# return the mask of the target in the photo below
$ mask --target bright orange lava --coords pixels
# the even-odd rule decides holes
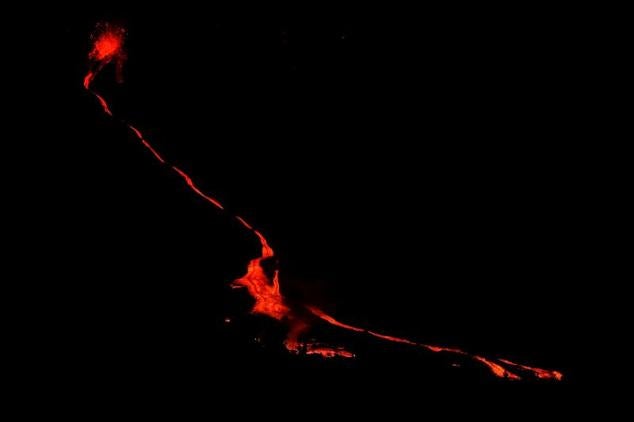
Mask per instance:
[[[539,368],[532,367],[525,365],[515,363],[505,359],[499,359],[500,362],[532,372],[537,378],[544,379],[554,379],[560,382],[563,378],[563,374],[561,372],[554,370],[546,370]]]
[[[241,216],[232,216],[245,228],[256,236],[261,246],[261,255],[248,263],[246,274],[232,283],[233,287],[245,288],[254,301],[252,312],[264,315],[285,323],[289,328],[288,336],[284,344],[289,351],[309,355],[313,354],[328,358],[335,357],[354,358],[355,354],[340,347],[329,347],[320,344],[300,341],[300,337],[309,329],[312,321],[304,313],[293,309],[286,302],[280,291],[279,271],[276,267],[269,275],[261,263],[275,259],[275,254],[265,237]],[[485,366],[497,377],[513,380],[520,380],[521,376],[503,366],[510,366],[516,371],[541,379],[562,380],[563,376],[560,372],[532,367],[515,363],[505,359],[490,359],[458,349],[424,344],[407,339],[383,334],[340,322],[320,309],[311,305],[303,305],[304,309],[317,318],[333,326],[353,332],[365,334],[382,340],[419,347],[432,352],[445,352],[468,358]],[[102,96],[91,89],[94,79],[107,64],[115,60],[119,80],[122,65],[126,57],[123,48],[125,32],[123,28],[108,24],[100,24],[95,35],[93,47],[89,54],[90,69],[84,77],[83,84],[86,90],[93,94],[107,115],[112,116],[111,108]],[[152,155],[156,160],[182,178],[191,191],[217,208],[226,212],[220,201],[204,192],[196,185],[190,176],[177,166],[169,164],[144,137],[139,129],[129,123],[127,126],[139,141]]]

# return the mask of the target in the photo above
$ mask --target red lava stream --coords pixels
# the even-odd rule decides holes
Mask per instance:
[[[252,312],[270,317],[287,325],[289,330],[285,345],[290,352],[319,355],[326,358],[336,357],[353,358],[355,354],[342,348],[325,346],[317,343],[303,342],[299,339],[310,327],[310,320],[288,306],[280,291],[279,269],[274,269],[272,275],[268,274],[261,264],[265,261],[274,258],[275,254],[265,237],[242,217],[230,214],[245,228],[257,237],[261,246],[261,255],[249,261],[245,275],[233,282],[232,287],[245,288],[254,301]],[[310,305],[303,305],[308,312],[326,323],[350,331],[365,334],[382,340],[404,344],[425,349],[432,352],[450,353],[482,364],[496,376],[510,380],[519,380],[526,376],[539,379],[550,379],[560,381],[563,377],[562,373],[554,370],[547,370],[516,363],[505,359],[487,358],[458,349],[425,344],[376,332],[340,322],[320,309]],[[83,81],[84,88],[93,95],[107,115],[114,116],[105,98],[92,89],[92,82],[107,64],[115,63],[117,71],[117,80],[121,82],[121,72],[126,56],[123,46],[126,32],[124,28],[106,23],[98,25],[93,38],[93,45],[89,55],[90,67]],[[187,173],[176,166],[169,163],[149,142],[138,128],[130,124],[126,124],[138,140],[151,154],[154,158],[169,170],[181,177],[190,190],[218,209],[227,212],[221,202],[201,190]]]

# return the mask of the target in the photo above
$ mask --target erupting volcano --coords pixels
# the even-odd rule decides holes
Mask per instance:
[[[488,368],[494,376],[511,380],[519,380],[525,378],[560,380],[564,377],[561,372],[537,368],[512,362],[505,359],[484,357],[466,352],[456,348],[432,345],[416,342],[408,339],[391,336],[341,322],[319,308],[309,304],[290,305],[281,292],[278,265],[275,253],[265,236],[242,217],[229,213],[218,199],[202,191],[191,177],[180,168],[173,164],[151,145],[139,128],[128,123],[124,123],[138,140],[149,151],[150,155],[167,169],[180,177],[191,191],[238,222],[243,228],[257,238],[261,247],[260,255],[250,260],[246,268],[246,273],[232,283],[232,287],[245,289],[254,301],[252,312],[269,317],[287,326],[288,330],[285,346],[292,353],[320,355],[325,358],[355,358],[355,353],[343,347],[326,346],[319,343],[307,342],[303,338],[315,321],[319,320],[339,329],[370,336],[389,342],[394,342],[424,349],[432,352],[452,354],[459,358],[471,360]],[[116,66],[118,82],[122,82],[122,68],[127,56],[124,50],[125,28],[107,23],[98,25],[93,38],[93,45],[89,55],[89,69],[83,80],[84,88],[93,95],[107,115],[113,116],[109,103],[93,89],[93,83],[104,67],[111,63]]]

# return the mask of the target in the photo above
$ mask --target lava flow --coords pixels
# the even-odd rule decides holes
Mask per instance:
[[[320,309],[310,305],[299,305],[302,309],[293,308],[285,301],[280,289],[279,271],[276,265],[270,274],[262,264],[267,261],[275,261],[275,254],[265,237],[242,217],[228,214],[257,238],[261,246],[261,255],[248,262],[246,274],[232,283],[232,287],[245,288],[254,301],[252,312],[270,317],[287,325],[288,331],[285,347],[291,352],[318,355],[326,358],[335,357],[351,358],[355,356],[352,352],[340,347],[329,347],[321,344],[301,341],[302,336],[316,319],[338,328],[371,336],[382,340],[414,346],[433,352],[448,353],[468,359],[485,366],[497,377],[513,380],[519,380],[525,376],[540,379],[562,380],[563,376],[559,371],[542,369],[520,364],[504,359],[487,358],[458,349],[425,344],[376,332],[340,322]],[[105,23],[97,26],[97,30],[93,36],[93,47],[89,54],[90,67],[83,81],[84,88],[95,97],[106,115],[113,116],[110,106],[104,98],[92,89],[92,84],[97,76],[105,66],[112,62],[116,64],[117,80],[121,82],[122,69],[126,56],[123,46],[126,31],[122,27]],[[190,176],[178,167],[169,163],[147,140],[139,129],[132,125],[125,123],[138,140],[151,154],[159,162],[182,179],[191,191],[218,209],[227,212],[221,202],[199,189]]]

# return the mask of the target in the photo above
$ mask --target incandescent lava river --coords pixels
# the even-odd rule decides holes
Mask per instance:
[[[245,289],[254,301],[252,312],[269,317],[288,327],[288,334],[284,344],[288,352],[317,355],[325,357],[355,358],[354,353],[341,347],[331,347],[317,343],[302,341],[302,337],[310,327],[310,320],[317,318],[334,327],[387,341],[408,345],[434,352],[452,354],[463,359],[471,360],[488,368],[494,376],[510,380],[533,379],[547,379],[560,381],[563,377],[561,372],[554,370],[547,370],[513,362],[506,359],[479,356],[456,348],[425,344],[407,339],[388,335],[341,322],[318,308],[307,304],[290,306],[281,293],[279,270],[267,271],[262,264],[275,259],[275,253],[263,234],[256,229],[242,217],[226,211],[222,203],[212,196],[202,191],[187,173],[170,162],[153,147],[138,128],[129,123],[123,122],[156,161],[161,163],[165,168],[179,176],[190,190],[213,206],[227,213],[231,218],[235,218],[244,229],[250,232],[258,239],[261,246],[261,254],[248,262],[245,275],[232,282],[233,287]],[[95,91],[92,86],[95,79],[104,67],[111,63],[116,66],[118,82],[121,82],[121,71],[126,58],[124,43],[126,32],[123,27],[106,23],[98,25],[92,39],[93,43],[89,56],[89,69],[83,80],[83,87],[94,96],[105,114],[113,116],[110,106],[103,96]],[[299,305],[304,309],[295,309]]]

